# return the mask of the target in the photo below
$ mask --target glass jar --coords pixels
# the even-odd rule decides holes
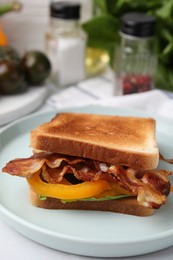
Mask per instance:
[[[128,94],[137,93],[146,91],[151,90],[154,86],[154,78],[156,70],[157,58],[154,52],[154,48],[153,40],[155,24],[155,18],[144,13],[128,13],[122,16],[122,26],[120,32],[121,41],[120,44],[120,48],[116,50],[115,67],[115,79],[116,84],[115,89],[115,95]]]
[[[80,16],[80,4],[73,2],[51,2],[50,7],[50,25],[48,30],[45,35],[46,41],[45,47],[46,53],[50,60],[52,65],[52,81],[59,86],[66,86],[71,84],[76,83],[84,79],[86,74],[85,69],[86,46],[87,36],[81,27],[79,22]]]

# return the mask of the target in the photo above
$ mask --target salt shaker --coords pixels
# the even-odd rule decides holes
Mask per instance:
[[[52,64],[52,81],[57,85],[61,87],[76,83],[84,79],[86,74],[85,69],[86,45],[87,40],[87,36],[81,27],[79,22],[80,16],[80,4],[76,2],[62,1],[54,1],[50,3],[50,25],[45,35],[45,48],[46,53],[50,60]]]
[[[122,23],[120,34],[121,39],[120,46],[116,53],[115,60],[115,83],[116,81],[115,90],[115,95],[128,94],[137,93],[147,91],[152,89],[154,85],[154,78],[156,70],[157,62],[157,57],[154,52],[154,45],[153,40],[155,24],[155,17],[151,16],[144,13],[139,13],[134,12],[123,15],[121,19]]]

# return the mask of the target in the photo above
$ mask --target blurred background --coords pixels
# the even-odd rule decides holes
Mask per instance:
[[[173,0],[152,0],[148,1],[142,0],[141,1],[135,0],[80,0],[78,1],[81,5],[81,13],[80,22],[81,26],[88,36],[87,45],[87,54],[86,59],[87,73],[86,77],[91,77],[103,72],[107,66],[114,70],[113,64],[115,58],[114,54],[120,43],[120,37],[119,33],[121,16],[129,12],[143,12],[156,18],[156,25],[154,37],[154,47],[157,58],[157,65],[156,74],[154,78],[155,83],[153,87],[173,92],[173,8]],[[39,50],[45,52],[45,32],[49,23],[49,10],[50,0],[20,0],[22,7],[19,12],[10,12],[0,16],[4,32],[8,40],[8,44],[14,48],[21,55],[30,50]],[[12,1],[6,0],[0,0],[0,4],[9,3]]]

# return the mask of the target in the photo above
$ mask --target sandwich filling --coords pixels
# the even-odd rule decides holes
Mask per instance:
[[[12,175],[24,177],[26,178],[32,190],[43,198],[50,197],[56,198],[62,200],[62,202],[69,202],[79,200],[92,200],[121,199],[122,197],[131,196],[135,196],[139,204],[145,207],[156,209],[166,202],[167,197],[170,191],[170,183],[168,177],[171,173],[170,171],[156,169],[152,170],[139,171],[122,165],[115,165],[107,163],[79,157],[63,155],[54,153],[39,152],[28,158],[15,159],[7,163],[2,172],[6,172]]]

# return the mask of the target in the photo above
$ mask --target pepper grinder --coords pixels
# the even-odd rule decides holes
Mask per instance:
[[[153,42],[154,38],[154,33],[155,25],[156,21],[154,17],[144,13],[139,13],[134,12],[123,15],[121,18],[122,25],[120,31],[120,35],[121,39],[120,44],[120,48],[116,52],[114,68],[115,74],[115,95],[138,93],[146,91],[153,89],[154,85],[154,78],[156,70],[157,62],[157,57],[154,52],[154,46]]]

